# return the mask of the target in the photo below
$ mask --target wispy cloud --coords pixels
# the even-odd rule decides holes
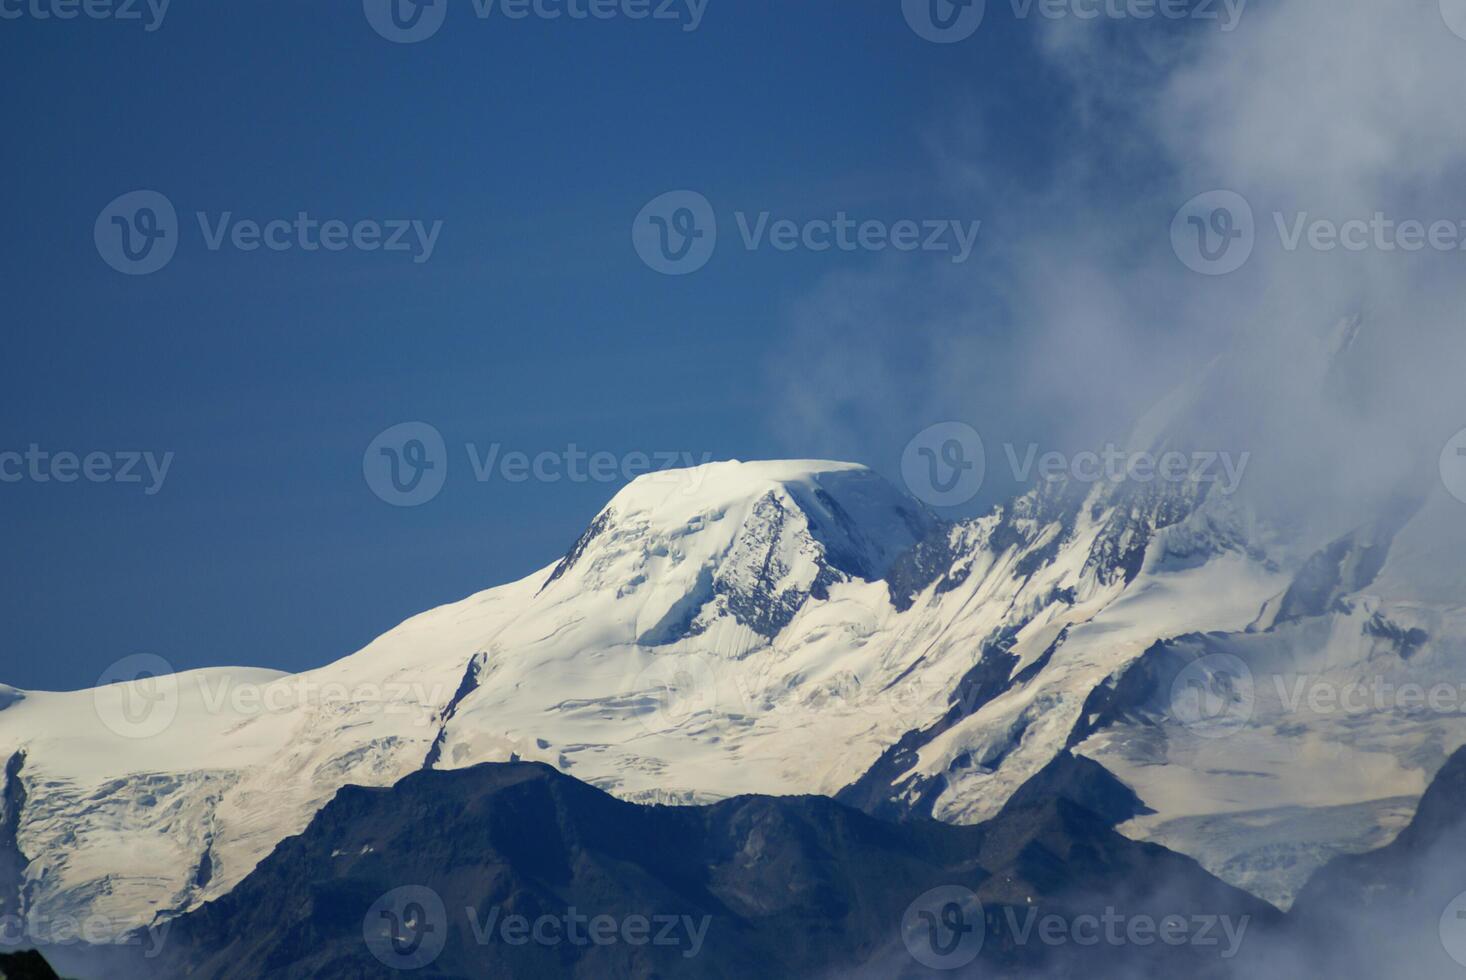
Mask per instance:
[[[1448,30],[1437,0],[1290,0],[1249,5],[1236,31],[1116,22],[1037,22],[1035,69],[1066,93],[1064,150],[1038,181],[1003,168],[979,113],[944,121],[931,138],[932,181],[984,218],[980,261],[958,270],[894,261],[863,277],[843,276],[824,283],[790,311],[791,343],[773,370],[775,416],[787,425],[791,446],[882,461],[898,454],[901,440],[940,418],[965,418],[992,440],[1038,440],[1073,449],[1126,431],[1140,412],[1223,353],[1230,362],[1194,419],[1198,439],[1253,453],[1252,495],[1284,515],[1308,517],[1327,529],[1358,519],[1406,484],[1427,488],[1441,445],[1466,423],[1466,389],[1457,378],[1466,356],[1466,251],[1344,248],[1287,247],[1288,234],[1319,220],[1466,223],[1466,144],[1458,138],[1466,121],[1466,41]],[[1170,225],[1179,207],[1197,194],[1221,188],[1238,192],[1252,205],[1256,242],[1245,266],[1214,278],[1185,267],[1171,248]],[[1365,320],[1348,365],[1325,382],[1318,375],[1340,319],[1356,314]]]

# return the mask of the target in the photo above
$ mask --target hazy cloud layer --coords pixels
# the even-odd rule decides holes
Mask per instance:
[[[1123,435],[1150,405],[1222,354],[1225,361],[1189,422],[1191,440],[1254,455],[1247,491],[1271,510],[1333,528],[1361,518],[1402,487],[1430,488],[1442,444],[1466,423],[1466,400],[1458,376],[1466,360],[1466,250],[1378,248],[1373,230],[1364,249],[1323,251],[1287,241],[1319,219],[1466,224],[1466,143],[1459,138],[1466,120],[1466,42],[1447,29],[1437,0],[1288,0],[1249,5],[1237,30],[1124,22],[1032,21],[1039,71],[1064,81],[1068,94],[1066,152],[1040,184],[1003,171],[987,151],[995,135],[973,114],[933,123],[931,165],[939,187],[985,220],[977,261],[957,268],[911,258],[824,283],[790,312],[794,356],[774,373],[776,417],[789,435],[790,451],[848,455],[890,469],[906,439],[936,420],[963,418],[984,433],[990,462],[1002,442],[1032,440],[1070,451]],[[1255,214],[1256,242],[1249,261],[1235,272],[1212,278],[1185,267],[1171,248],[1171,218],[1193,196],[1221,188],[1241,193]],[[1358,314],[1364,328],[1346,358],[1326,371],[1341,321]]]

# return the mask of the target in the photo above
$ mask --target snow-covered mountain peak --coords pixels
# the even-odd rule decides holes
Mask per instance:
[[[385,786],[413,771],[519,760],[544,762],[630,801],[703,802],[743,793],[837,793],[871,812],[970,823],[989,818],[1065,751],[1107,768],[1144,803],[1126,831],[1202,857],[1215,873],[1284,902],[1308,867],[1397,825],[1445,748],[1461,742],[1461,717],[1308,717],[1260,695],[1254,725],[1206,745],[1171,704],[1176,678],[1209,653],[1247,664],[1263,696],[1306,667],[1344,684],[1363,671],[1432,682],[1456,676],[1463,656],[1461,537],[1438,534],[1460,505],[1439,489],[1417,513],[1307,549],[1295,546],[1238,499],[1196,482],[1044,483],[981,518],[947,525],[865,466],[823,461],[727,462],[645,476],[618,492],[562,558],[527,577],[411,618],[348,659],[296,676],[213,671],[169,680],[162,730],[144,737],[109,736],[121,690],[54,695],[0,688],[0,906],[22,884],[33,914],[103,914],[130,928],[222,896],[346,784]],[[1191,420],[1204,417],[1217,365],[1138,428],[1144,446],[1186,447]],[[1364,774],[1323,787],[1308,767],[1319,745],[1340,755],[1340,771]],[[1298,813],[1334,815],[1299,844]],[[1262,846],[1247,843],[1256,827],[1270,828]]]
[[[612,594],[623,610],[610,618],[637,623],[637,642],[654,646],[704,632],[716,619],[729,618],[760,635],[772,638],[811,597],[823,598],[838,581],[881,579],[895,559],[932,531],[936,520],[919,504],[868,468],[854,464],[824,461],[728,462],[643,476],[618,493],[554,569],[541,589],[548,599]]]
[[[713,522],[741,522],[772,500],[782,507],[802,511],[812,536],[824,546],[834,561],[852,561],[855,566],[841,569],[866,578],[883,575],[891,561],[929,531],[935,522],[923,507],[870,469],[860,464],[823,460],[741,461],[733,460],[643,475],[623,488],[604,509],[621,521],[643,521],[650,527],[670,533],[697,533]]]
[[[751,461],[727,460],[686,468],[657,471],[639,476],[618,492],[606,506],[624,514],[654,513],[666,518],[695,514],[702,508],[732,505],[758,497],[776,487],[793,486],[808,488],[837,485],[849,480],[885,482],[865,466],[853,463],[822,460],[785,460]]]

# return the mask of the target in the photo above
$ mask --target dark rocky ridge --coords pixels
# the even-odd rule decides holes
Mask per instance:
[[[1344,607],[1343,597],[1367,589],[1384,569],[1396,536],[1423,504],[1422,499],[1400,499],[1387,506],[1385,516],[1356,529],[1332,542],[1310,557],[1297,574],[1281,600],[1276,618],[1276,625],[1321,616]]]
[[[12,954],[0,953],[0,980],[59,980],[58,976],[39,952],[30,950]]]
[[[17,752],[6,762],[3,788],[0,792],[0,919],[20,913],[23,906],[23,874],[29,862],[18,842],[20,821],[26,802],[26,790],[21,777],[26,758],[24,752]]]
[[[1407,977],[1411,980],[1448,980],[1466,975],[1466,856],[1466,748],[1452,755],[1423,795],[1415,817],[1390,844],[1367,853],[1338,856],[1316,872],[1299,895],[1286,920],[1286,926],[1248,949],[1237,965],[1237,976],[1257,980],[1281,980],[1293,976],[1325,976],[1342,980],[1375,980],[1382,977]]]
[[[1278,917],[1272,908],[1212,878],[1187,857],[1121,837],[1091,810],[1040,788],[985,825],[961,828],[920,820],[889,824],[827,799],[743,797],[706,807],[642,806],[621,802],[546,766],[504,763],[457,771],[417,773],[389,789],[345,788],[301,836],[285,841],[233,893],[173,922],[162,959],[149,965],[115,958],[106,964],[107,976],[350,978],[392,975],[366,946],[363,927],[380,896],[404,885],[429,887],[445,911],[427,915],[445,946],[413,975],[424,977],[914,977],[931,975],[912,957],[902,938],[902,918],[913,901],[936,886],[968,888],[983,902],[987,940],[972,965],[947,976],[1221,976],[1217,950],[1191,947],[1059,946],[1015,938],[1009,924],[1033,912],[1100,915],[1109,905],[1155,916],[1196,914],[1246,916],[1262,926]],[[499,933],[481,943],[466,911],[473,908],[481,925],[492,911],[565,922],[572,908],[583,914],[707,924],[694,956],[691,928],[679,927],[668,945],[506,943]],[[1094,775],[1071,773],[1066,782],[1078,786]]]
[[[1018,792],[996,819],[965,829],[921,820],[886,824],[827,799],[744,797],[707,807],[645,807],[621,802],[542,765],[510,764],[415,774],[391,789],[344,789],[301,836],[286,841],[235,892],[174,922],[161,960],[143,963],[100,951],[59,950],[67,971],[81,977],[348,978],[399,976],[374,959],[362,935],[378,897],[404,884],[427,886],[443,901],[443,951],[411,975],[436,978],[597,977],[1036,978],[1171,977],[1266,980],[1311,976],[1366,980],[1389,976],[1444,980],[1463,971],[1446,953],[1456,907],[1466,907],[1466,749],[1440,770],[1411,824],[1388,847],[1336,859],[1314,876],[1287,917],[1211,877],[1187,857],[1121,837],[1107,826],[1136,805],[1132,794],[1092,762],[1065,757]],[[1113,909],[1156,917],[1228,916],[1249,922],[1236,959],[1222,957],[1218,946],[1018,942],[1010,923],[1036,909],[1073,919]],[[479,942],[464,910],[542,916],[677,916],[707,924],[696,953],[685,929],[664,945]],[[976,960],[959,969],[936,974],[915,961],[902,938],[902,918],[912,900],[939,885],[968,888],[982,903],[985,942]],[[1078,796],[1107,812],[1102,816],[1073,800]]]

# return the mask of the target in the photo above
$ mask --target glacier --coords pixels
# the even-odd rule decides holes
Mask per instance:
[[[0,914],[20,914],[37,929],[64,916],[99,920],[113,938],[168,920],[227,893],[346,786],[388,786],[421,769],[454,770],[489,762],[540,762],[632,802],[708,803],[743,794],[832,796],[882,817],[924,816],[959,825],[987,821],[1055,759],[1069,752],[1104,767],[1141,801],[1115,818],[1122,833],[1190,855],[1219,878],[1285,908],[1311,873],[1335,856],[1384,845],[1408,822],[1431,777],[1466,739],[1466,713],[1386,702],[1347,712],[1287,696],[1303,688],[1458,684],[1466,658],[1461,504],[1429,485],[1368,522],[1321,538],[1272,524],[1243,497],[1220,494],[1211,483],[1045,483],[977,518],[946,522],[864,465],[809,460],[720,463],[641,476],[614,496],[563,556],[527,577],[415,616],[339,662],[296,675],[244,668],[144,677],[78,693],[0,690]],[[1185,387],[1136,428],[1132,446],[1182,448],[1189,417],[1209,409],[1206,380]],[[1245,710],[1220,729],[1186,713],[1186,695]]]

